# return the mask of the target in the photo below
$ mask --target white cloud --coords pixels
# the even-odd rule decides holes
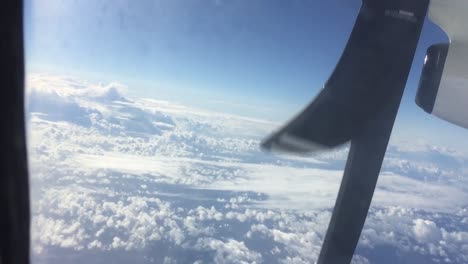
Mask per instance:
[[[244,242],[231,239],[224,241],[208,238],[202,238],[197,241],[196,247],[202,249],[207,249],[214,250],[215,254],[213,262],[219,264],[240,263],[244,264],[249,263],[260,263],[263,257],[259,253],[249,250],[244,243]]]
[[[440,240],[442,236],[441,235],[441,231],[433,221],[429,220],[419,219],[417,219],[412,222],[414,223],[413,230],[415,237],[420,243],[438,243]]]
[[[33,242],[40,245],[53,245],[80,250],[86,248],[114,249],[123,248],[127,250],[143,248],[150,242],[165,238],[180,244],[184,240],[183,232],[173,218],[175,216],[169,204],[156,198],[130,197],[123,197],[116,201],[111,201],[113,197],[104,196],[100,193],[87,191],[80,192],[72,188],[63,187],[59,190],[53,189],[46,191],[42,199],[35,209],[36,213],[32,223],[33,235]],[[120,234],[113,236],[112,241],[106,241],[105,237],[113,234]],[[160,232],[161,228],[165,230],[164,234]]]
[[[141,251],[160,246],[174,249],[175,254],[155,261],[173,263],[185,253],[205,256],[211,254],[213,259],[199,259],[199,263],[258,263],[274,260],[285,263],[310,263],[316,261],[340,183],[347,147],[312,157],[295,157],[262,153],[258,148],[259,140],[277,125],[263,120],[202,110],[170,102],[128,97],[120,84],[95,84],[73,78],[44,75],[34,75],[27,81],[30,107],[28,140],[30,157],[33,214],[32,229],[34,255],[40,256],[56,248],[77,251]],[[367,221],[360,240],[360,248],[377,250],[388,245],[404,258],[405,254],[417,254],[430,262],[450,261],[457,263],[468,263],[468,236],[466,232],[468,171],[464,154],[437,147],[390,147]],[[353,263],[371,263],[371,257],[359,252]]]

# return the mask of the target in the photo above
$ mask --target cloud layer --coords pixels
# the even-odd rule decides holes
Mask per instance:
[[[315,261],[320,249],[340,182],[347,151],[346,147],[312,157],[296,157],[263,153],[258,148],[259,141],[278,125],[270,122],[242,116],[212,112],[170,102],[146,98],[129,98],[123,84],[94,84],[75,78],[36,74],[29,76],[27,83],[27,102],[28,134],[32,187],[33,221],[33,260],[37,263],[105,263],[111,261],[117,263],[267,263],[310,263]],[[395,263],[409,260],[413,263],[468,262],[468,216],[467,167],[468,155],[425,144],[393,144],[389,148],[373,202],[354,261],[358,263]]]

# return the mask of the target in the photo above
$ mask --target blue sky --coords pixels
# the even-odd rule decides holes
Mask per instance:
[[[234,0],[230,1],[216,0],[128,1],[93,0],[73,1],[35,1],[27,0],[25,9],[26,19],[26,53],[28,70],[72,75],[105,82],[118,81],[129,86],[129,93],[163,99],[170,99],[198,106],[278,121],[284,121],[301,109],[313,98],[331,73],[346,43],[361,4],[361,0],[302,1],[257,0],[251,1]],[[427,47],[432,44],[447,41],[446,35],[431,22],[426,21],[409,79],[394,134],[403,140],[424,139],[452,147],[468,147],[467,131],[425,114],[414,102],[420,72]],[[451,135],[448,139],[439,135]]]

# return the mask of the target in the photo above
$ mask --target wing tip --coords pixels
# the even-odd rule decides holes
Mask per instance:
[[[260,146],[263,151],[272,152],[288,153],[297,154],[306,154],[320,151],[331,148],[317,143],[306,140],[289,133],[285,132],[286,133],[275,133],[267,138],[261,142]]]

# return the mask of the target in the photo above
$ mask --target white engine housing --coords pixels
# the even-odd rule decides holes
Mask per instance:
[[[429,9],[429,18],[446,32],[450,40],[448,51],[442,47],[432,47],[428,50],[418,92],[417,103],[426,111],[454,124],[468,128],[468,17],[468,0],[432,0]],[[431,48],[438,50],[431,53]]]

